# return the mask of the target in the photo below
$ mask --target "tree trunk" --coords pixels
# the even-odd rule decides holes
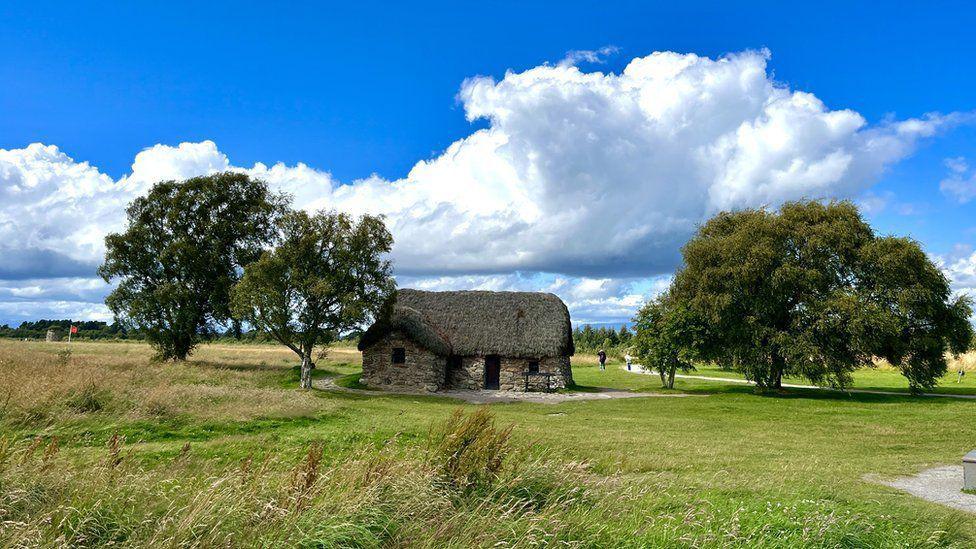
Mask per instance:
[[[659,364],[658,369],[661,380],[662,386],[665,387],[667,386],[666,374],[665,367],[660,365]]]
[[[669,375],[667,386],[668,389],[673,389],[676,372],[676,368],[672,367],[670,370]]]
[[[768,387],[772,389],[778,390],[782,389],[782,379],[785,366],[785,362],[778,354],[774,354],[771,358],[771,369],[768,383]]]
[[[312,362],[310,354],[305,354],[302,358],[300,381],[300,388],[305,389],[312,389],[311,377],[311,373],[315,363]]]
[[[183,362],[186,361],[190,353],[191,347],[192,347],[191,338],[187,337],[178,336],[173,346],[173,361]]]

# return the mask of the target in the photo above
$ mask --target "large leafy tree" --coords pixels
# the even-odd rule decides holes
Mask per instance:
[[[98,273],[108,282],[118,280],[117,286],[106,299],[106,303],[119,319],[145,333],[160,359],[184,360],[198,343],[214,333],[216,325],[230,321],[229,291],[239,278],[243,266],[257,259],[272,233],[274,219],[282,210],[285,197],[270,192],[266,184],[239,173],[229,172],[185,180],[156,183],[146,196],[135,199],[127,208],[128,225],[125,232],[107,235],[105,260]]]
[[[232,302],[235,314],[257,328],[264,331],[297,354],[301,360],[300,387],[310,389],[314,347],[331,345],[343,333],[355,328],[376,315],[388,301],[395,288],[390,263],[383,257],[391,251],[393,240],[381,217],[365,216],[357,221],[342,213],[322,213],[312,216],[298,210],[287,214],[280,219],[275,247],[263,254],[259,260],[247,266],[241,281],[234,287]]]
[[[946,354],[966,351],[972,339],[970,298],[952,296],[947,278],[911,239],[876,235],[851,202],[797,202],[784,205],[777,213],[763,209],[721,213],[703,225],[683,250],[684,265],[674,279],[672,295],[708,324],[708,336],[694,342],[696,356],[742,371],[761,388],[779,388],[784,375],[800,375],[820,385],[847,386],[855,369],[873,364],[875,358],[885,358],[906,375],[913,391],[932,387],[947,370]]]

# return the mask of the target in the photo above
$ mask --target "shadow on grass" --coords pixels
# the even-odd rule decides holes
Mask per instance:
[[[226,370],[244,372],[261,371],[278,370],[282,369],[282,366],[275,366],[264,363],[256,363],[228,364],[210,360],[191,359],[186,362],[194,367],[218,370]]]
[[[301,367],[299,365],[285,370],[281,370],[281,375],[279,379],[278,385],[283,388],[299,388],[301,373]],[[345,377],[346,373],[321,367],[316,367],[311,372],[311,376],[312,380],[336,377],[340,376]]]
[[[361,372],[338,376],[334,381],[335,385],[348,389],[363,390],[370,390],[375,392],[375,389],[372,389],[361,382]]]
[[[24,430],[17,435],[25,440],[44,435],[56,435],[64,447],[102,447],[106,439],[116,433],[124,436],[128,444],[179,442],[203,442],[230,436],[246,436],[276,434],[281,435],[306,430],[310,427],[321,427],[327,424],[346,423],[350,419],[344,413],[326,412],[289,417],[263,417],[242,421],[203,421],[182,415],[164,419],[107,422],[94,419],[68,422],[40,431]]]
[[[400,400],[407,399],[416,402],[421,402],[443,404],[469,404],[464,400],[450,396],[433,393],[429,394],[401,393],[372,388],[362,383],[361,378],[362,372],[357,372],[350,374],[341,374],[332,372],[322,377],[334,377],[333,382],[336,388],[327,388],[315,392],[318,396],[358,401],[374,399]],[[338,390],[339,388],[350,389],[356,392]]]
[[[690,394],[712,394],[745,395],[768,399],[797,399],[823,401],[833,401],[850,403],[891,404],[910,404],[924,403],[930,406],[942,406],[949,405],[960,399],[912,395],[908,393],[894,395],[848,392],[838,390],[822,389],[785,388],[777,391],[757,391],[754,386],[735,383],[711,382],[702,381],[693,385],[676,384],[676,390]]]
[[[597,386],[581,385],[574,382],[566,387],[557,392],[564,393],[594,393],[601,392],[601,390],[606,389]]]
[[[804,389],[791,388],[778,391],[772,391],[754,394],[759,397],[785,399],[801,399],[827,401],[829,400],[849,402],[883,404],[908,403],[916,404],[921,403],[931,406],[943,406],[958,403],[962,399],[956,399],[949,397],[913,395],[909,393],[894,395],[889,395],[866,393],[850,393],[843,391],[824,389]]]

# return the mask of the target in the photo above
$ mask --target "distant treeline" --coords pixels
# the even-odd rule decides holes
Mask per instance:
[[[574,342],[577,352],[595,352],[602,349],[611,354],[623,354],[629,345],[634,333],[624,325],[618,330],[612,327],[604,327],[595,328],[589,324],[575,327],[573,334]]]
[[[99,340],[106,339],[139,339],[139,334],[130,332],[116,322],[111,324],[100,321],[89,321],[51,320],[44,319],[35,321],[27,321],[14,328],[5,324],[0,326],[0,337],[23,339],[44,339],[48,330],[55,329],[61,336],[66,337],[70,326],[75,325],[78,329],[78,333],[72,335],[73,339]]]
[[[52,320],[43,319],[35,321],[25,321],[15,328],[7,325],[0,325],[0,338],[33,339],[45,339],[47,331],[51,329],[57,330],[61,337],[66,338],[71,325],[78,327],[78,333],[72,335],[72,339],[83,340],[142,340],[146,337],[137,330],[130,329],[117,322],[90,321]],[[581,352],[595,352],[601,348],[612,354],[624,354],[634,333],[625,325],[618,328],[603,326],[594,328],[591,324],[575,327],[573,336],[576,349]],[[205,338],[225,342],[258,343],[273,343],[272,339],[264,333],[255,330],[241,329],[231,326],[225,330],[212,334]],[[354,331],[342,337],[342,341],[357,341],[361,333]]]
[[[15,328],[5,324],[0,325],[0,338],[29,339],[44,340],[49,329],[55,329],[62,338],[66,338],[71,325],[78,327],[78,332],[72,335],[72,340],[133,340],[140,341],[145,339],[145,335],[139,331],[128,328],[117,322],[56,320],[25,321]],[[274,340],[262,332],[232,327],[222,331],[204,335],[204,339],[225,342],[258,343],[274,343]],[[357,341],[361,332],[351,332],[340,339],[344,341]]]

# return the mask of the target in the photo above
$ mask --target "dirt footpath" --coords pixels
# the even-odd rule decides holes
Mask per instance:
[[[889,486],[906,492],[914,496],[939,504],[956,509],[976,514],[976,495],[961,492],[963,485],[963,469],[961,465],[950,465],[927,469],[914,476],[900,478],[893,480],[881,480],[869,477],[868,480]]]

